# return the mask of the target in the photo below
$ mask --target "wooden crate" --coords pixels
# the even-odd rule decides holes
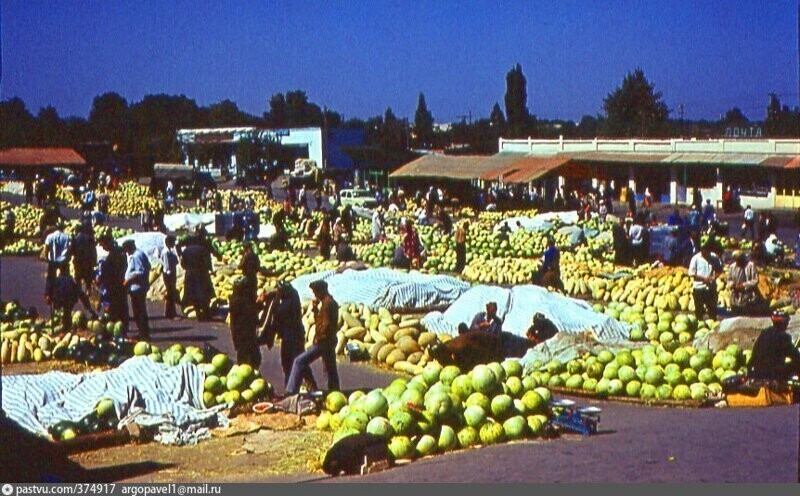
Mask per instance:
[[[766,387],[761,387],[756,395],[752,395],[733,393],[727,395],[727,402],[729,407],[764,407],[776,405],[786,405],[794,403],[795,400],[793,391],[789,390],[784,392],[776,391]]]

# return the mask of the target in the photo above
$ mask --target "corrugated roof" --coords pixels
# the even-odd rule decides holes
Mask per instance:
[[[759,165],[767,167],[777,167],[781,168],[785,167],[795,159],[796,157],[785,155],[771,155],[762,160]]]
[[[495,171],[500,171],[519,160],[519,156],[480,156],[470,155],[458,156],[436,155],[425,155],[407,164],[390,174],[390,177],[399,178],[417,177],[422,178],[446,178],[460,180],[466,180],[479,179],[485,174]]]
[[[562,166],[570,162],[571,158],[567,156],[556,156],[554,157],[528,157],[521,159],[513,164],[509,169],[515,169],[504,175],[503,181],[506,183],[527,183],[533,181]]]
[[[668,163],[701,164],[734,165],[758,165],[767,157],[763,154],[733,153],[672,153],[662,161]]]
[[[624,163],[656,163],[661,162],[670,155],[668,154],[662,154],[614,152],[583,152],[571,154],[572,158],[577,161],[605,162]]]
[[[0,167],[23,167],[66,166],[86,166],[86,160],[72,148],[10,148],[5,150],[0,150]]]
[[[797,156],[792,158],[789,162],[784,165],[784,168],[791,169],[800,168],[800,156]]]

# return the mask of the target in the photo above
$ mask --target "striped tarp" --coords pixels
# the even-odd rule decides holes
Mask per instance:
[[[204,375],[194,364],[180,364],[173,367],[153,362],[149,357],[133,357],[113,370],[76,375],[54,370],[40,375],[3,376],[2,407],[8,417],[27,430],[47,437],[49,428],[60,421],[68,420],[77,422],[93,411],[100,400],[106,398],[113,400],[118,418],[124,418],[130,411],[142,409],[152,416],[169,418],[172,424],[187,429],[198,424],[214,424],[219,421],[217,409],[205,410],[202,397],[203,391]]]
[[[451,276],[422,274],[416,271],[407,272],[386,268],[376,268],[364,270],[348,270],[340,274],[330,271],[301,277],[292,282],[302,300],[310,300],[314,297],[307,285],[314,280],[324,279],[328,284],[329,291],[338,304],[363,304],[372,309],[385,308],[394,311],[408,311],[447,307],[469,289],[469,284]]]
[[[611,340],[628,339],[630,330],[630,326],[603,314],[597,312],[585,301],[564,296],[536,285],[522,285],[510,289],[494,286],[475,286],[468,291],[444,312],[431,312],[422,319],[422,324],[430,331],[455,335],[459,324],[463,322],[469,325],[476,313],[484,311],[486,302],[495,301],[498,305],[498,314],[503,321],[503,331],[524,337],[531,324],[533,315],[538,312],[542,313],[554,323],[560,332],[577,333],[592,329],[600,340]]]

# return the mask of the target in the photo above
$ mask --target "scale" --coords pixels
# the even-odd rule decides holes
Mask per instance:
[[[584,435],[591,435],[597,433],[597,425],[600,421],[600,414],[602,410],[596,407],[578,407],[573,400],[565,399],[551,401],[550,405],[553,413],[551,419],[552,424],[561,428]]]

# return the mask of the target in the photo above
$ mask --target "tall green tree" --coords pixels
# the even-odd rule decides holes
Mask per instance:
[[[414,118],[414,127],[415,141],[418,146],[425,147],[432,147],[434,135],[432,113],[428,110],[424,94],[420,92],[418,100],[418,104]]]
[[[51,106],[41,108],[37,116],[37,144],[40,146],[50,147],[55,146],[63,146],[69,144],[69,138],[65,122],[61,120],[55,108]]]
[[[0,103],[0,148],[11,147],[18,147],[31,146],[35,139],[36,135],[36,120],[26,107],[25,103],[20,98],[14,98]]]
[[[527,133],[530,121],[530,117],[527,107],[527,82],[522,70],[521,66],[518,62],[506,75],[506,82],[505,105],[508,128],[511,137],[523,137]]]
[[[498,103],[496,102],[493,107],[490,116],[489,120],[492,127],[497,129],[501,133],[505,130],[506,124],[506,120],[504,115]]]
[[[131,117],[127,100],[114,92],[108,92],[94,98],[89,115],[89,122],[96,140],[105,141],[118,145],[120,149],[127,153],[130,149]]]
[[[623,80],[622,84],[604,98],[603,106],[606,116],[606,135],[624,137],[640,136],[644,137],[657,135],[666,131],[669,112],[660,92],[656,92],[654,84],[648,81],[642,69],[638,68],[632,72],[627,74]]]

